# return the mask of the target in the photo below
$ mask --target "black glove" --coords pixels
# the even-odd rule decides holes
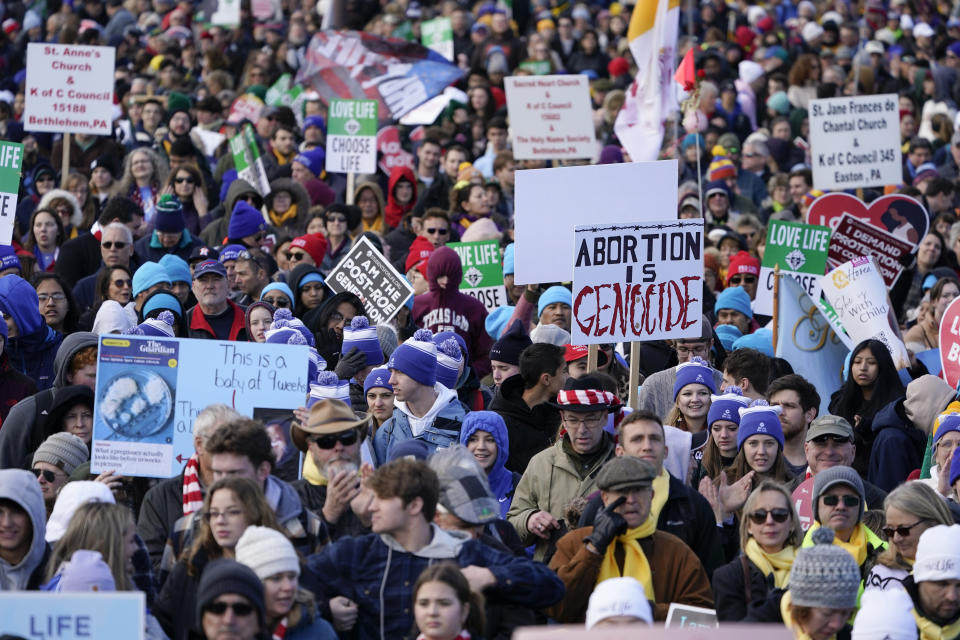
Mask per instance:
[[[591,542],[600,554],[604,553],[607,547],[613,539],[627,530],[627,524],[624,518],[614,511],[626,501],[625,497],[620,497],[597,513],[594,519],[593,530],[589,536],[585,538],[584,542]]]
[[[342,353],[334,371],[341,380],[350,380],[361,370],[366,366],[366,357],[364,353],[360,351],[358,347],[353,347],[350,352],[344,355]]]

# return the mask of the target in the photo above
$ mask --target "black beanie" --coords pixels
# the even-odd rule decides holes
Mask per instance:
[[[196,620],[197,628],[202,629],[202,619],[205,606],[223,594],[236,594],[244,597],[256,608],[259,622],[262,628],[265,620],[265,603],[264,588],[259,578],[250,568],[231,559],[218,559],[207,565],[202,574],[198,588],[196,604]]]
[[[527,347],[531,345],[532,341],[528,334],[524,331],[521,319],[514,322],[490,348],[489,355],[490,359],[518,366],[521,352]]]

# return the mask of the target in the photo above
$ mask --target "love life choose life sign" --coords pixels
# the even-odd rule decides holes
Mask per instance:
[[[328,126],[325,165],[326,172],[339,173],[360,173],[371,174],[376,172],[377,148],[377,122],[378,104],[377,100],[335,98],[330,101],[328,112]]]
[[[830,243],[831,231],[829,227],[810,225],[785,221],[771,220],[767,233],[766,244],[754,306],[754,314],[773,315],[774,269],[779,265],[781,274],[793,277],[813,300],[820,297],[820,279],[826,269],[828,249]]]
[[[0,141],[0,245],[10,245],[12,241],[22,171],[23,145],[19,143]]]
[[[647,223],[580,226],[575,229],[575,256],[573,286],[572,343],[578,345],[698,337],[701,331],[703,272],[703,219],[674,220]]]

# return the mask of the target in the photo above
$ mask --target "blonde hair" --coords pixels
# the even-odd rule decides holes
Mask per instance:
[[[791,494],[783,485],[771,480],[764,480],[749,496],[744,504],[740,521],[740,548],[744,549],[748,540],[751,536],[748,529],[750,522],[748,515],[754,508],[762,493],[767,492],[779,493],[784,499],[790,513],[791,523],[791,530],[784,544],[798,546],[803,538],[803,531],[800,525],[799,519],[793,504]]]
[[[110,568],[118,591],[130,591],[135,589],[130,576],[126,572],[126,532],[134,523],[132,512],[126,506],[103,502],[89,502],[79,507],[74,514],[63,536],[54,546],[47,565],[47,580],[52,579],[60,569],[62,564],[71,558],[74,552],[81,549],[100,552],[105,562]]]
[[[883,508],[884,516],[887,509],[892,507],[914,516],[920,521],[928,521],[932,526],[940,524],[949,526],[954,523],[951,513],[943,500],[934,489],[921,482],[907,482],[900,485],[888,494],[884,501]],[[910,565],[897,550],[895,546],[891,544],[877,558],[877,562],[888,567],[910,570]]]

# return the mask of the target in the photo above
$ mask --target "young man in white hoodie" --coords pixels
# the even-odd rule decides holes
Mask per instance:
[[[374,453],[378,466],[390,461],[390,451],[399,444],[410,439],[419,439],[427,445],[431,453],[437,449],[458,443],[461,424],[467,410],[459,401],[456,392],[436,382],[437,350],[430,331],[421,329],[397,348],[391,356],[387,366],[391,374],[389,381],[394,390],[395,397],[393,415],[377,430],[374,440]]]

